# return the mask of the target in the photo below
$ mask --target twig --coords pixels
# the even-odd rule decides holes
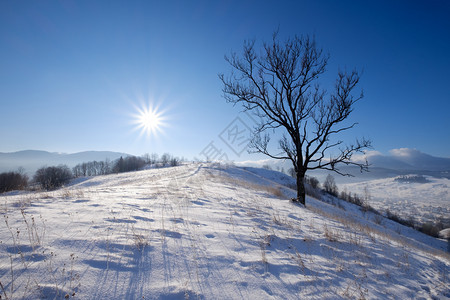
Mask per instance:
[[[8,300],[9,299],[7,295],[4,287],[2,283],[1,282],[0,280],[0,288],[2,289],[4,296],[5,294],[5,299]]]

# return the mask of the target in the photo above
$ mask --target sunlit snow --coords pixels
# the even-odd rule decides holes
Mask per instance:
[[[189,164],[178,167],[157,169],[82,179],[65,188],[50,192],[39,192],[0,197],[2,219],[0,234],[0,277],[2,298],[35,298],[122,299],[303,299],[369,298],[374,299],[449,298],[449,256],[444,251],[447,242],[426,236],[388,220],[378,220],[370,213],[363,214],[359,209],[347,203],[341,204],[342,209],[308,197],[306,209],[289,201],[296,192],[277,183],[286,179],[283,174],[260,169],[246,170],[241,168],[208,164]]]

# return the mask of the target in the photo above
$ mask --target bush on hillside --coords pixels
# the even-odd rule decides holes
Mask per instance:
[[[0,193],[2,193],[14,190],[21,190],[26,188],[28,184],[28,176],[20,173],[18,172],[6,172],[0,174]]]
[[[37,170],[34,176],[34,181],[39,184],[43,189],[47,190],[51,190],[56,189],[60,187],[69,182],[72,177],[72,173],[70,169],[65,165],[58,165],[60,166],[44,167]]]
[[[439,227],[440,224],[433,224],[432,222],[428,222],[426,223],[421,225],[419,229],[421,232],[434,237],[439,237],[439,231],[443,229],[440,225]]]

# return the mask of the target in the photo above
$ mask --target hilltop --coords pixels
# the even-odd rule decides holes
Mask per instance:
[[[329,204],[307,197],[306,208],[289,201],[296,193],[289,188],[289,177],[277,172],[254,168],[242,168],[212,164],[186,164],[182,166],[77,179],[69,186],[56,191],[0,196],[1,212],[5,219],[0,225],[0,277],[2,297],[31,299],[72,297],[82,299],[296,299],[311,298],[324,299],[435,298],[450,299],[448,271],[450,263],[445,241],[430,237],[344,202]]]

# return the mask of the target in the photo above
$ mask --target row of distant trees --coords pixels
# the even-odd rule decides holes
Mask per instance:
[[[113,173],[118,173],[134,171],[142,169],[146,166],[157,167],[178,166],[182,160],[167,153],[160,157],[156,154],[147,154],[141,157],[132,156],[122,157],[114,161],[107,160],[103,161],[93,161],[81,163],[71,169],[66,165],[43,167],[37,170],[31,181],[27,175],[22,170],[15,172],[10,172],[0,173],[0,193],[16,190],[23,190],[27,188],[30,183],[38,185],[43,189],[48,190],[56,189],[68,183],[71,179],[79,177],[105,175]]]

